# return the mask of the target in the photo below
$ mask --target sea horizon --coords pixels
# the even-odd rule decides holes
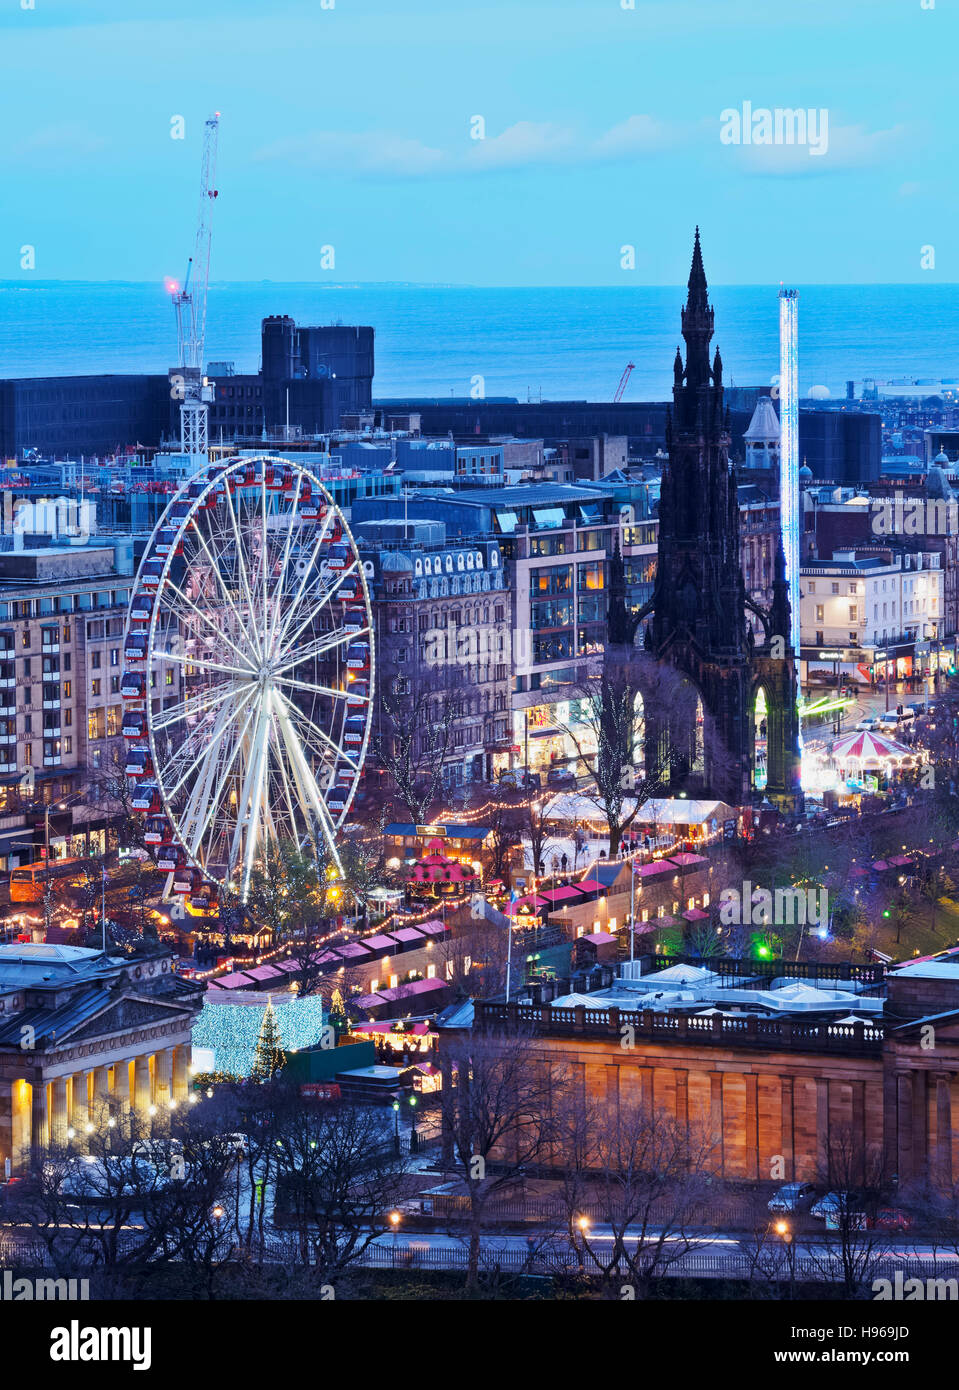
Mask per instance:
[[[258,370],[261,319],[269,314],[288,314],[301,324],[335,322],[371,325],[376,332],[375,398],[454,396],[611,400],[627,362],[635,364],[623,400],[663,400],[671,394],[673,357],[680,338],[681,285],[507,286],[402,282],[211,281],[205,361],[234,363],[237,373]],[[175,359],[174,315],[162,281],[18,280],[0,280],[0,377],[166,372]],[[959,379],[959,284],[795,285],[800,295],[800,388],[804,397],[814,386],[844,396],[846,382],[881,381]],[[726,385],[768,385],[778,371],[778,285],[710,285]]]

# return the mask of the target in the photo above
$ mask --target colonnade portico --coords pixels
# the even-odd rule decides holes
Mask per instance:
[[[63,1146],[74,1140],[82,1146],[83,1137],[99,1129],[109,1116],[119,1121],[133,1109],[145,1121],[188,1101],[190,1043],[180,1043],[106,1064],[82,1067],[50,1076],[48,1067],[39,1074],[27,1071],[9,1083],[10,1110],[9,1149],[5,1154],[14,1169],[29,1163],[31,1154],[38,1155],[50,1146]]]

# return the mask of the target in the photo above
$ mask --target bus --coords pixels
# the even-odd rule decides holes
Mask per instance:
[[[38,903],[42,901],[45,886],[48,882],[53,892],[62,894],[80,882],[83,872],[80,858],[63,858],[49,861],[40,860],[27,865],[13,868],[10,872],[10,901],[20,903]]]

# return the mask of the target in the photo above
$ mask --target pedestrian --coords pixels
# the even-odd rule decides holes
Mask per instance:
[[[562,873],[566,874],[568,863],[568,855],[564,852],[563,852],[560,860]]]

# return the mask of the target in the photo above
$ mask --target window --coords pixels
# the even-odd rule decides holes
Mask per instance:
[[[824,605],[816,605],[816,621],[820,622],[824,621]]]
[[[809,581],[808,586],[808,593],[813,594],[816,592],[816,585],[815,581]]]
[[[91,668],[95,670],[99,670],[101,663],[101,654],[98,650],[91,653]]]
[[[72,695],[72,681],[68,680],[63,683],[63,694],[65,699],[70,699]]]
[[[29,766],[33,763],[32,744],[28,742],[25,746],[24,753],[25,766]]]
[[[68,727],[72,726],[72,708],[67,708],[64,712],[64,724]]]
[[[849,622],[858,622],[858,606],[854,604],[849,606]]]
[[[172,686],[174,682],[173,681],[173,672],[172,668],[168,668],[165,673],[165,684],[168,686]]]
[[[839,594],[839,586],[838,582],[834,582],[831,586],[832,592],[834,594]]]
[[[119,665],[119,648],[112,648],[110,651],[110,665],[114,667]]]
[[[88,738],[92,741],[99,740],[104,737],[105,727],[105,711],[101,708],[89,712],[88,717]]]
[[[93,679],[91,682],[91,695],[98,698],[101,694],[101,679]]]
[[[64,754],[72,754],[72,736],[68,736],[63,739],[63,748]]]
[[[111,706],[107,712],[107,737],[115,737],[119,736],[121,729],[121,708],[118,706]]]

